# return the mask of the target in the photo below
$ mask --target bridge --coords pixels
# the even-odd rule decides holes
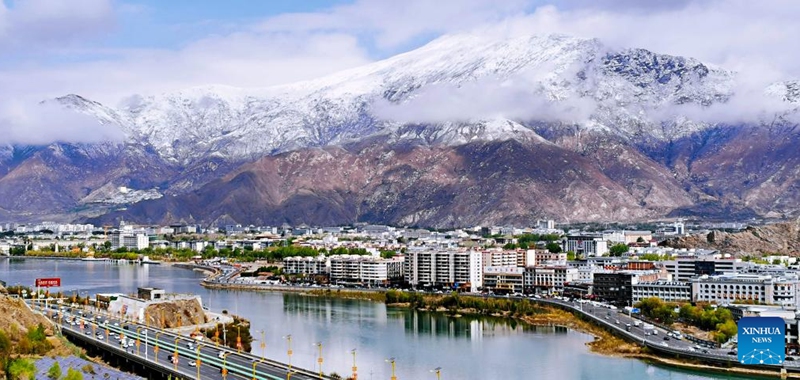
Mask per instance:
[[[271,380],[294,379],[300,380],[323,379],[332,379],[327,375],[261,357],[176,333],[171,331],[124,320],[107,315],[92,314],[79,309],[63,308],[33,304],[32,309],[40,312],[49,318],[65,337],[90,351],[101,353],[105,359],[117,366],[133,370],[138,373],[145,373],[147,378],[174,379],[234,379]]]

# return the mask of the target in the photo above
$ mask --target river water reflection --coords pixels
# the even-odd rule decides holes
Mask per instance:
[[[31,286],[36,277],[61,277],[64,293],[87,293],[110,292],[135,293],[137,287],[149,286],[163,288],[169,292],[200,294],[208,308],[217,311],[225,309],[252,321],[253,353],[262,355],[260,341],[263,334],[266,357],[287,362],[287,341],[284,336],[292,334],[293,365],[316,370],[317,356],[316,342],[323,342],[323,371],[349,375],[352,364],[351,349],[356,348],[359,379],[389,379],[391,366],[384,360],[390,357],[396,358],[398,379],[437,379],[430,369],[442,366],[442,379],[612,379],[616,380],[663,379],[721,379],[730,377],[679,371],[651,365],[637,360],[608,357],[589,352],[585,344],[593,339],[588,335],[561,328],[528,326],[493,318],[453,318],[438,314],[399,308],[387,308],[384,304],[367,301],[319,298],[295,294],[265,293],[205,289],[198,285],[202,275],[192,271],[157,265],[152,266],[118,265],[96,262],[19,259],[0,259],[0,279],[11,285],[19,284]]]

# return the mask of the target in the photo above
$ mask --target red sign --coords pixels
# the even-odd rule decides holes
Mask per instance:
[[[61,279],[59,278],[38,278],[35,283],[36,283],[35,287],[60,287],[61,285]]]

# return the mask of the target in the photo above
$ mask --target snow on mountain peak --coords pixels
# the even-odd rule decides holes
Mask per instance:
[[[667,111],[684,104],[704,106],[725,101],[732,95],[733,73],[687,58],[655,54],[644,49],[611,50],[598,40],[558,35],[535,35],[500,38],[478,33],[444,35],[415,50],[377,62],[317,79],[260,89],[240,89],[227,86],[202,86],[155,96],[131,96],[116,111],[87,101],[84,111],[94,113],[99,118],[120,122],[131,139],[150,146],[163,157],[176,163],[187,164],[212,154],[233,159],[248,159],[299,148],[343,143],[378,134],[387,135],[395,140],[409,138],[439,144],[457,144],[477,138],[488,139],[520,138],[521,134],[536,137],[526,125],[540,122],[571,125],[614,133],[629,138],[645,135],[660,138],[690,133],[707,125],[680,118]],[[431,130],[421,139],[420,128]]]

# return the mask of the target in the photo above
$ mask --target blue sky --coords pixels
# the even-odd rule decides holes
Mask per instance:
[[[186,0],[0,0],[0,100],[33,102],[73,92],[111,105],[132,94],[154,94],[188,87],[217,84],[241,87],[262,87],[314,78],[379,60],[415,48],[443,34],[469,32],[480,28],[501,31],[500,35],[560,33],[600,39],[610,48],[641,47],[662,53],[688,56],[735,70],[757,72],[759,81],[800,76],[795,38],[800,34],[800,0],[769,0],[757,3],[749,0],[430,0],[230,0],[226,1]]]

